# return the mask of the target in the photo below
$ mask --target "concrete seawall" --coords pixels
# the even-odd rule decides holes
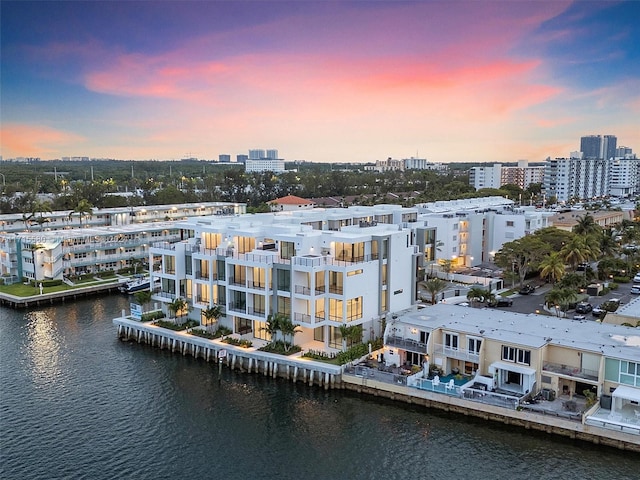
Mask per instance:
[[[342,388],[341,376],[342,372],[342,367],[298,357],[290,357],[261,351],[251,348],[245,348],[231,345],[218,340],[212,340],[189,334],[183,331],[173,331],[147,323],[142,323],[126,318],[117,318],[112,321],[118,328],[118,336],[121,340],[130,341],[135,341],[179,353],[214,362],[221,362],[226,367],[248,373],[260,373],[266,376],[285,378],[294,382],[298,381],[326,388]],[[221,352],[224,352],[224,357],[219,358]]]
[[[227,367],[244,372],[284,378],[294,382],[301,381],[311,386],[346,389],[355,392],[478,418],[531,430],[539,431],[614,448],[640,453],[640,436],[616,431],[555,417],[550,417],[532,412],[515,410],[474,402],[457,397],[379,381],[344,373],[344,368],[299,357],[288,357],[230,345],[218,340],[210,340],[180,331],[173,331],[147,323],[143,323],[124,317],[112,320],[118,328],[118,337],[124,341],[133,341],[218,363]],[[221,351],[226,352],[221,363],[219,357]]]

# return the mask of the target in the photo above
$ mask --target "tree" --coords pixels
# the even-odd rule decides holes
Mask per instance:
[[[79,216],[80,226],[82,226],[82,219],[86,216],[90,217],[93,212],[93,205],[85,199],[81,199],[76,205],[72,211],[69,215],[69,219],[71,220],[73,215],[76,214]]]
[[[439,262],[441,271],[445,273],[447,275],[447,279],[449,279],[449,273],[451,272],[453,264],[453,260],[451,259],[440,259]]]
[[[445,290],[449,284],[442,279],[436,278],[432,278],[423,283],[424,287],[431,296],[431,303],[433,304],[437,303],[437,298],[438,294]]]
[[[538,237],[531,235],[511,242],[505,243],[500,251],[496,253],[495,259],[495,263],[499,266],[505,269],[512,269],[518,273],[521,287],[524,282],[525,277],[532,268],[537,268],[537,263],[550,251],[550,247]]]
[[[36,200],[32,205],[31,210],[31,219],[36,218],[33,221],[39,225],[40,229],[42,229],[44,223],[50,222],[49,218],[44,216],[45,212],[52,213],[51,203],[47,201]]]
[[[560,254],[564,261],[570,264],[575,272],[578,265],[588,260],[593,260],[597,258],[600,252],[598,248],[595,244],[590,246],[585,238],[578,235],[574,235],[569,242],[560,250]]]
[[[168,304],[168,310],[174,314],[174,318],[182,317],[188,310],[188,304],[185,300],[180,297],[178,297]]]
[[[134,297],[137,302],[144,307],[145,306],[151,301],[152,297],[152,292],[149,290],[142,290],[144,291],[135,292]]]
[[[207,323],[207,327],[217,323],[219,319],[222,315],[222,309],[217,305],[207,308],[202,311],[202,316],[206,319]]]
[[[587,213],[583,216],[578,218],[576,225],[572,228],[572,232],[579,235],[588,236],[597,235],[601,232],[602,228],[595,222],[594,217]]]
[[[554,288],[548,292],[545,296],[545,300],[548,307],[554,306],[557,317],[561,317],[560,312],[567,310],[569,304],[577,299],[577,295],[573,289],[565,288]]]
[[[293,345],[294,339],[295,334],[300,332],[299,325],[293,323],[289,317],[283,317],[280,322],[280,329],[282,333],[283,337],[285,351],[288,352]],[[290,336],[290,342],[286,341]]]
[[[559,252],[552,252],[543,258],[539,265],[540,271],[540,277],[544,278],[549,277],[553,283],[561,279],[565,273],[565,264]]]
[[[477,302],[481,303],[482,302],[486,301],[486,299],[488,292],[487,290],[481,287],[471,287],[467,293],[466,298],[471,302],[472,306]]]
[[[261,330],[265,331],[270,336],[270,340],[274,341],[276,337],[278,331],[280,331],[283,319],[286,318],[284,314],[280,313],[276,313],[274,314],[270,314],[267,318],[265,325]]]

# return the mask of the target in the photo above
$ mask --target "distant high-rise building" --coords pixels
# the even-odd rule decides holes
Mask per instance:
[[[219,158],[218,161],[222,163],[230,163],[231,161],[231,155],[227,154],[219,154]]]
[[[273,160],[278,159],[278,150],[274,149],[270,149],[266,150],[266,158],[269,159]]]
[[[277,173],[285,172],[284,160],[278,158],[278,151],[275,149],[263,150],[265,149],[250,149],[248,158],[245,163],[245,172],[254,172],[271,171]]]
[[[236,154],[236,159],[237,163],[247,164],[246,163],[246,162],[248,159],[248,155],[244,154],[238,154],[237,156]]]
[[[604,196],[609,194],[610,161],[605,159],[589,157],[591,158],[565,158],[547,159],[545,166],[543,189],[547,198],[554,196],[560,202],[566,202],[574,198],[581,199],[587,199]]]
[[[580,150],[584,159],[588,158],[609,159],[616,157],[617,137],[614,135],[588,135],[590,136],[581,137]]]
[[[250,149],[248,158],[251,160],[257,160],[264,159],[266,158],[265,151],[264,149]]]
[[[544,166],[529,166],[528,160],[519,160],[517,166],[502,166],[502,164],[496,164],[490,167],[475,167],[471,168],[469,176],[469,183],[477,190],[484,188],[499,188],[504,185],[509,184],[517,185],[524,190],[528,188],[532,183],[542,183],[544,176]]]

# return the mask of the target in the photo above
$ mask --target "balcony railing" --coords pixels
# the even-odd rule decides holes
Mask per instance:
[[[239,303],[231,302],[230,304],[229,302],[228,310],[231,311],[243,313],[246,313],[245,303]]]
[[[478,363],[480,359],[479,353],[468,350],[455,347],[448,346],[441,344],[436,344],[434,351],[435,354],[443,355],[450,358]]]
[[[323,284],[322,286],[316,286],[315,291],[316,295],[321,295],[326,293],[326,288]]]
[[[343,287],[339,286],[329,285],[329,293],[334,294],[342,295],[343,293]]]
[[[311,295],[311,289],[308,287],[301,285],[295,285],[295,293],[298,294],[307,295],[307,296]]]
[[[598,371],[567,365],[562,364],[558,364],[550,362],[543,362],[543,370],[549,372],[559,374],[576,378],[579,378],[596,381],[599,378]]]
[[[229,277],[228,282],[229,285],[233,285],[245,287],[246,285],[246,279],[242,278],[241,279],[237,279],[234,277]]]
[[[312,322],[312,318],[310,315],[296,312],[294,314],[294,322],[299,322],[309,324],[313,323]]]
[[[419,342],[413,339],[409,339],[401,337],[395,336],[391,336],[386,339],[386,345],[397,347],[414,352],[423,353],[427,354],[427,343]]]
[[[264,308],[248,307],[248,311],[246,312],[250,315],[259,316],[264,316],[266,312]]]

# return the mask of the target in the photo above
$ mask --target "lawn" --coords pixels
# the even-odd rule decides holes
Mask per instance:
[[[0,285],[0,292],[21,297],[26,297],[39,295],[39,288],[29,285],[24,285],[22,282],[10,285]],[[52,293],[76,289],[89,286],[86,282],[82,284],[72,287],[66,284],[48,287],[43,287],[43,294]],[[98,285],[102,284],[113,283],[113,280],[104,280],[99,282],[94,281],[91,285]]]

